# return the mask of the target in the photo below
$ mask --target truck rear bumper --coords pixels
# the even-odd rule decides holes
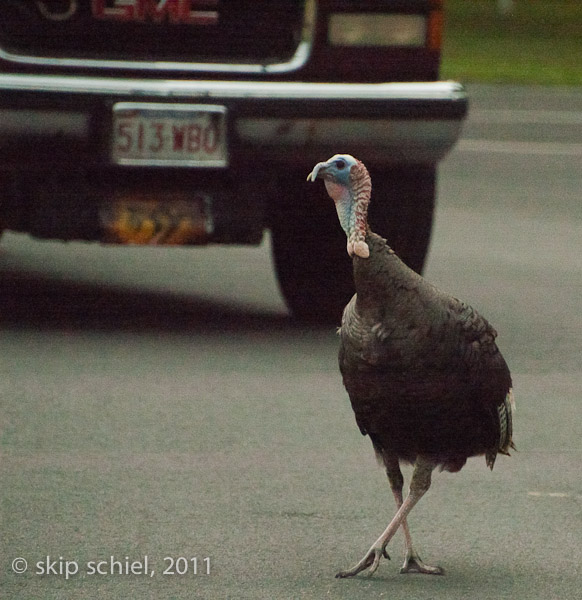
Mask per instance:
[[[467,98],[462,85],[453,82],[354,84],[246,81],[214,81],[127,79],[99,77],[13,74],[0,74],[0,154],[5,165],[11,163],[6,148],[27,139],[34,140],[33,148],[43,148],[42,141],[58,140],[58,147],[63,148],[63,141],[69,140],[75,150],[74,155],[90,163],[108,164],[111,108],[115,102],[134,99],[140,102],[205,103],[219,104],[227,107],[231,136],[239,143],[234,152],[252,152],[272,160],[288,160],[291,152],[295,161],[309,163],[340,151],[356,154],[373,163],[435,163],[442,158],[458,139],[463,118],[467,109]],[[27,148],[28,160],[34,164],[34,152]]]

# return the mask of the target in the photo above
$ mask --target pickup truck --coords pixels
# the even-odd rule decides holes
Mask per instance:
[[[444,7],[442,0],[1,0],[0,11],[0,230],[22,231],[39,238],[133,244],[259,244],[269,228],[277,277],[291,313],[297,318],[319,322],[337,321],[352,292],[351,268],[333,206],[321,186],[310,186],[304,181],[314,164],[337,153],[350,153],[363,160],[371,172],[374,188],[369,220],[374,230],[383,235],[403,260],[420,273],[427,254],[434,208],[437,163],[457,141],[468,102],[461,84],[438,80]]]

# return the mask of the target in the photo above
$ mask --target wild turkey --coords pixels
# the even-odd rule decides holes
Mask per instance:
[[[404,264],[382,238],[371,231],[367,223],[367,210],[372,188],[369,174],[363,163],[349,155],[335,155],[327,161],[318,163],[307,179],[323,178],[329,195],[334,200],[340,222],[347,236],[347,251],[353,258],[353,270],[356,293],[345,308],[339,333],[341,338],[339,357],[340,368],[361,433],[370,437],[377,456],[384,463],[397,508],[396,515],[362,559],[352,568],[338,573],[337,577],[351,577],[367,568],[371,574],[377,569],[381,556],[387,557],[386,546],[401,525],[405,536],[406,556],[401,572],[443,574],[442,568],[425,565],[413,548],[406,519],[410,511],[430,487],[432,471],[437,467],[455,473],[463,467],[468,457],[485,455],[487,465],[492,469],[498,453],[505,454],[512,448],[512,419],[513,401],[511,376],[506,363],[495,343],[496,330],[470,306],[440,291]],[[412,463],[414,467],[407,498],[403,501],[400,462]]]

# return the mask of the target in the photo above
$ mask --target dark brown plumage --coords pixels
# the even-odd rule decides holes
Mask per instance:
[[[424,565],[412,547],[406,516],[430,485],[431,472],[436,467],[454,472],[459,471],[470,456],[485,455],[487,465],[492,469],[498,453],[506,454],[512,446],[512,384],[509,369],[495,342],[497,333],[489,323],[470,306],[439,290],[405,265],[381,237],[371,232],[365,219],[370,193],[369,175],[361,163],[349,155],[337,155],[314,169],[311,178],[323,176],[330,196],[334,199],[340,220],[348,238],[348,250],[353,257],[353,270],[356,293],[345,309],[340,330],[339,365],[360,431],[369,436],[377,454],[384,463],[399,510],[387,529],[358,564],[337,576],[352,576],[365,569],[375,570],[389,540],[401,525],[404,530],[407,554],[402,572],[442,573],[441,568]],[[399,465],[401,461],[413,464],[414,470],[408,498],[402,501],[403,480]]]
[[[391,454],[412,464],[420,453],[445,470],[458,471],[470,456],[485,454],[492,469],[498,451],[506,453],[511,443],[511,420],[508,399],[511,382],[509,370],[495,343],[496,332],[487,321],[469,306],[441,292],[407,267],[378,235],[368,233],[366,241],[370,250],[370,258],[353,257],[356,294],[346,308],[341,326],[340,367],[361,432],[369,435],[379,455]]]

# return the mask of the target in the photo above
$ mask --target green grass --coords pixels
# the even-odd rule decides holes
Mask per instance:
[[[582,0],[515,0],[513,12],[505,16],[497,13],[495,0],[445,0],[445,24],[441,76],[466,82],[485,82],[557,85],[582,85]]]

